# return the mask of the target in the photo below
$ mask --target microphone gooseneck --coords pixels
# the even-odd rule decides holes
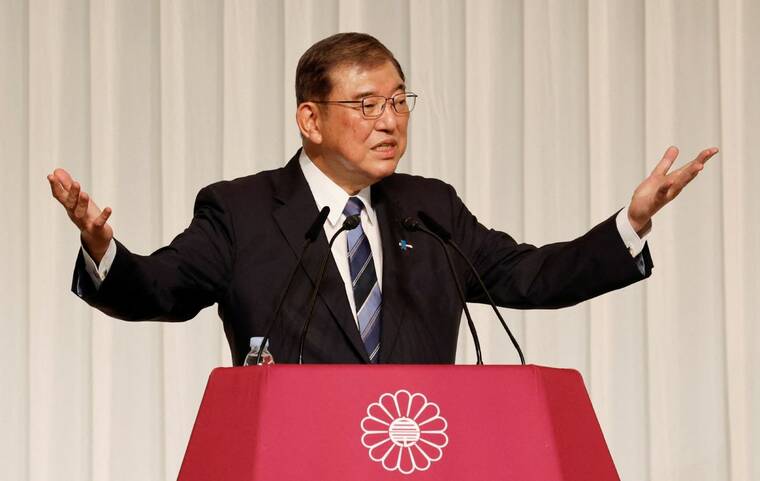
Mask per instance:
[[[321,210],[305,234],[305,240],[295,266],[290,273],[285,287],[280,297],[274,313],[273,318],[268,327],[260,345],[258,354],[254,363],[258,365],[261,361],[264,348],[267,344],[272,330],[277,321],[280,312],[287,294],[292,284],[295,275],[309,246],[316,240],[330,212],[330,208],[325,205]]]
[[[347,217],[344,221],[340,229],[329,240],[327,252],[322,261],[316,282],[309,300],[309,305],[308,314],[301,331],[299,343],[299,364],[303,364],[303,354],[305,341],[313,314],[320,286],[323,279],[327,264],[331,255],[331,249],[334,242],[341,233],[354,229],[361,223],[359,215],[353,215]]]
[[[408,231],[420,231],[434,238],[440,245],[444,253],[457,289],[458,294],[463,307],[464,312],[467,319],[469,329],[471,333],[475,347],[477,360],[476,364],[481,365],[483,364],[480,344],[476,329],[467,305],[463,290],[460,282],[457,276],[452,259],[446,247],[446,243],[441,236],[429,229],[413,218],[407,217],[401,221],[403,227]]]
[[[424,225],[441,238],[445,243],[450,243],[451,239],[451,235],[448,231],[435,221],[423,211],[418,211],[418,216]]]
[[[487,298],[492,309],[498,318],[519,356],[521,364],[525,366],[525,360],[524,355],[516,339],[500,313],[496,305],[484,283],[481,277],[470,260],[456,243],[453,241],[449,232],[423,211],[419,211],[418,216],[427,227],[432,231],[437,233],[449,245],[456,251],[461,258],[463,258],[476,278]]]

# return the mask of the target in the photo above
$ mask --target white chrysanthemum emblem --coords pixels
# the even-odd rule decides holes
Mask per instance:
[[[443,454],[443,449],[448,443],[448,437],[445,432],[447,428],[447,421],[440,416],[440,409],[435,403],[429,402],[423,394],[418,393],[412,394],[405,390],[399,390],[394,394],[386,393],[381,396],[378,401],[369,405],[367,409],[367,416],[361,421],[361,427],[364,433],[361,439],[362,443],[369,451],[369,458],[379,463],[388,471],[398,471],[404,474],[410,474],[417,470],[422,471],[427,470],[433,462],[440,460]]]

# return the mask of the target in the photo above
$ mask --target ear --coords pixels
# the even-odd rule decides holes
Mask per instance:
[[[315,144],[320,144],[322,141],[322,136],[320,127],[321,115],[318,105],[312,102],[306,102],[299,104],[296,114],[296,120],[300,131],[303,138],[307,139]]]

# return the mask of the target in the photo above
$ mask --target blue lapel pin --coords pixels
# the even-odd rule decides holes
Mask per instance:
[[[405,251],[408,249],[413,249],[413,245],[407,242],[408,241],[403,239],[399,242],[399,246],[401,250],[401,251]]]

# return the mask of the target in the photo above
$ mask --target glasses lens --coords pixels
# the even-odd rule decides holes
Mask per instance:
[[[362,105],[363,113],[366,117],[371,118],[380,117],[384,109],[385,104],[386,100],[385,97],[379,96],[370,96],[362,99]]]
[[[398,94],[393,97],[393,106],[397,113],[402,114],[407,114],[412,111],[415,105],[416,95],[411,93],[401,93],[403,94]]]

